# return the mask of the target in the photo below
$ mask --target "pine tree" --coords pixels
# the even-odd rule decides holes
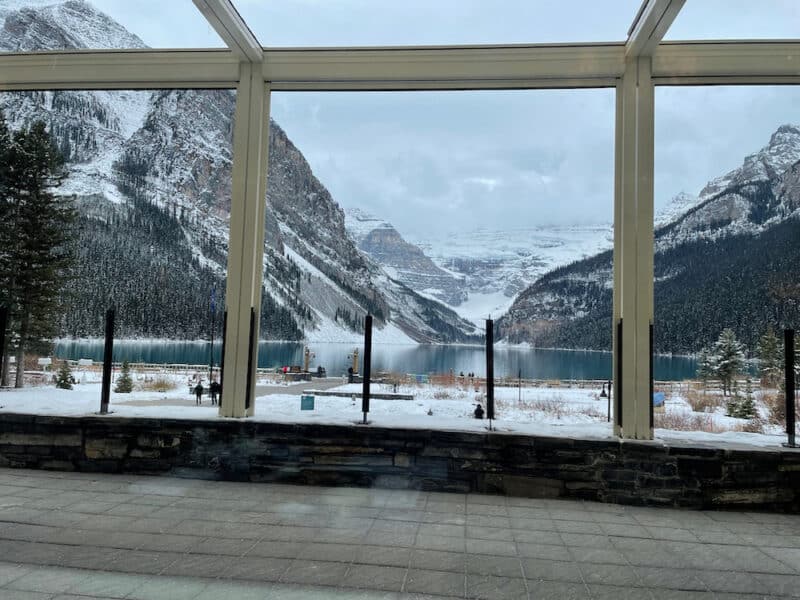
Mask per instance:
[[[739,400],[734,416],[740,418],[747,419],[751,419],[756,416],[756,410],[751,379],[748,378],[746,383],[745,396]]]
[[[72,262],[71,227],[76,213],[71,200],[54,197],[53,188],[61,182],[61,157],[43,122],[39,121],[11,135],[0,133],[0,151],[4,167],[0,172],[1,206],[0,239],[0,289],[4,289],[2,302],[9,307],[10,317],[9,338],[13,339],[17,365],[23,364],[25,351],[47,352],[58,327],[59,295]],[[22,369],[18,369],[15,386],[22,387]],[[1,130],[6,128],[0,114]]]
[[[63,360],[57,374],[56,387],[63,389],[71,390],[73,378],[70,366],[67,360]]]
[[[784,364],[782,345],[771,326],[765,334],[760,337],[758,349],[760,365],[759,367],[762,383],[767,386],[774,387],[778,385],[783,376]]]
[[[730,329],[726,328],[722,332],[713,347],[711,357],[713,361],[715,377],[720,380],[723,386],[723,395],[728,395],[731,391],[731,385],[735,377],[743,371],[745,358],[744,353],[744,346],[736,338],[734,332]]]
[[[133,389],[133,382],[130,373],[130,366],[127,360],[123,362],[121,373],[117,381],[114,391],[117,393],[131,393]]]
[[[707,348],[703,348],[700,352],[698,358],[698,365],[697,376],[703,383],[704,389],[709,379],[715,378],[715,367],[710,352]]]

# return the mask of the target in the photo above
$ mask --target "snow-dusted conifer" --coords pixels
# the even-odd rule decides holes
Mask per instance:
[[[72,256],[70,240],[72,235],[71,227],[75,214],[72,202],[64,198],[56,198],[51,190],[60,182],[62,160],[58,151],[43,122],[37,121],[28,128],[23,128],[12,135],[5,134],[2,162],[5,166],[0,172],[2,190],[0,212],[4,216],[0,222],[0,287],[3,291],[3,303],[10,308],[9,338],[15,340],[16,364],[23,364],[25,351],[48,351],[50,341],[56,332],[60,290],[67,278]],[[15,386],[22,387],[23,369],[18,369]]]
[[[784,363],[782,344],[772,328],[770,327],[765,334],[760,337],[758,348],[759,360],[760,362],[759,369],[761,376],[762,383],[768,386],[773,387],[778,385],[783,375]]]
[[[114,391],[117,393],[131,393],[133,390],[133,382],[130,373],[130,366],[127,360],[123,362],[121,373],[117,381]]]
[[[63,389],[71,390],[73,378],[70,366],[67,360],[63,360],[61,364],[56,378],[56,387]]]
[[[744,348],[743,344],[738,341],[732,329],[726,328],[722,332],[713,347],[711,357],[713,361],[715,377],[719,379],[723,386],[723,395],[730,395],[732,383],[735,377],[743,371],[745,362]]]

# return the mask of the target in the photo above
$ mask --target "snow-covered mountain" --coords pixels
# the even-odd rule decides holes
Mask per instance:
[[[655,235],[655,338],[657,350],[676,352],[696,351],[716,338],[724,327],[731,327],[751,348],[768,327],[800,326],[800,287],[796,273],[800,258],[800,126],[781,125],[764,148],[744,159],[742,166],[708,183],[696,198],[683,194],[661,215]],[[611,323],[612,255],[608,251],[550,272],[520,294],[505,316],[498,321],[498,335],[512,342],[529,342],[544,346],[610,349]]]
[[[159,337],[198,337],[206,332],[210,289],[215,288],[220,307],[226,267],[231,178],[231,145],[235,95],[225,90],[172,90],[151,92],[41,92],[0,94],[0,106],[13,129],[43,119],[68,161],[69,177],[58,193],[75,196],[80,210],[79,265],[72,283],[63,325],[65,335],[95,335],[101,333],[104,308],[111,302],[118,307],[121,335]],[[344,214],[281,128],[271,123],[266,223],[265,284],[262,305],[262,336],[269,338],[347,341],[358,339],[367,311],[376,317],[377,341],[465,341],[477,330],[444,306],[395,281],[357,249],[345,233]],[[17,3],[1,5],[0,50],[141,47],[143,42],[86,2],[52,0],[21,9]]]
[[[390,223],[357,209],[347,211],[346,224],[348,232],[360,248],[400,281],[447,304],[463,317],[481,326],[485,318],[505,313],[518,293],[549,270],[597,253],[611,246],[613,242],[613,227],[608,225],[546,227],[498,231],[483,229],[471,230],[436,238],[419,238],[411,234],[412,242],[405,240]]]
[[[465,278],[457,276],[437,266],[418,246],[408,243],[392,225],[357,209],[347,211],[345,223],[348,233],[360,249],[379,264],[392,277],[425,296],[442,302],[454,308],[462,304],[467,298],[465,287]]]
[[[611,246],[613,242],[613,226],[603,224],[591,226],[570,226],[517,229],[500,231],[483,229],[466,231],[437,239],[415,239],[416,244],[428,254],[439,267],[463,279],[469,297],[456,308],[459,314],[477,323],[490,316],[498,316],[506,311],[518,293],[552,269],[596,253]]]

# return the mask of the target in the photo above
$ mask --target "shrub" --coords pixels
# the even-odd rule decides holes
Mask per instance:
[[[146,381],[139,387],[144,391],[166,392],[177,388],[177,386],[175,382],[170,379],[163,377],[157,377],[149,381]]]
[[[722,404],[722,398],[716,394],[698,390],[693,387],[689,387],[685,394],[685,399],[694,412],[705,413],[713,413]]]

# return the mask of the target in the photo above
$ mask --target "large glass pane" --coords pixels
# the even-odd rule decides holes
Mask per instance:
[[[668,87],[656,89],[656,164],[655,347],[658,353],[693,354],[697,361],[696,374],[680,385],[657,381],[656,391],[665,393],[666,407],[656,414],[656,428],[690,430],[694,436],[722,432],[747,442],[752,431],[768,435],[765,441],[778,444],[784,425],[782,392],[780,388],[782,329],[800,325],[800,294],[796,266],[800,260],[800,201],[797,164],[800,159],[800,127],[796,126],[800,88],[788,87]],[[658,435],[676,435],[667,430]]]
[[[327,2],[304,0],[234,0],[236,6],[264,46],[330,46],[345,45],[368,46],[577,42],[623,40],[639,5],[639,0],[616,0],[612,2],[586,2],[582,0],[557,1],[549,0],[502,0],[491,2],[480,0],[412,0],[404,2],[353,0],[334,0]]]
[[[367,313],[374,317],[372,356],[373,402],[369,418],[380,425],[479,428],[484,424],[473,418],[476,403],[486,407],[486,359],[483,336],[488,316],[495,320],[495,363],[497,415],[505,428],[530,433],[536,425],[565,423],[606,433],[607,401],[601,394],[611,373],[610,346],[611,318],[610,257],[613,183],[614,91],[602,90],[324,93],[273,93],[268,188],[267,251],[262,328],[274,340],[260,346],[259,365],[272,371],[273,382],[298,387],[272,387],[258,403],[279,420],[356,421],[361,415],[359,376],[364,368],[364,326]],[[314,410],[303,411],[295,390],[319,389]],[[600,276],[589,276],[582,259],[590,256],[602,265]],[[584,266],[574,271],[558,272],[575,260]],[[311,383],[296,382],[319,374],[325,377]]]
[[[794,0],[760,0],[756,2],[749,0],[687,0],[677,17],[665,36],[666,40],[741,39],[797,39],[800,35],[800,4]]]
[[[156,0],[93,0],[89,3],[64,0],[3,0],[0,4],[0,52],[11,52],[66,49],[130,49],[148,47],[159,48],[224,47],[224,44],[190,0],[171,0],[167,2]]]
[[[226,281],[232,157],[231,153],[235,92],[230,90],[161,90],[153,91],[53,91],[0,93],[0,111],[10,136],[0,136],[0,153],[4,168],[0,174],[2,196],[0,240],[0,305],[10,308],[2,379],[8,384],[41,385],[51,388],[37,393],[14,392],[4,395],[4,410],[88,414],[98,411],[107,309],[115,309],[114,380],[113,409],[116,414],[166,414],[178,407],[194,405],[186,381],[204,386],[203,404],[209,405],[208,384],[218,376]],[[53,379],[65,364],[73,390],[52,390]],[[58,157],[59,168],[44,170],[46,162],[32,159],[37,148]],[[40,180],[47,184],[46,195],[32,185]],[[119,379],[123,372],[130,377],[129,388]],[[133,363],[121,372],[124,361]]]

